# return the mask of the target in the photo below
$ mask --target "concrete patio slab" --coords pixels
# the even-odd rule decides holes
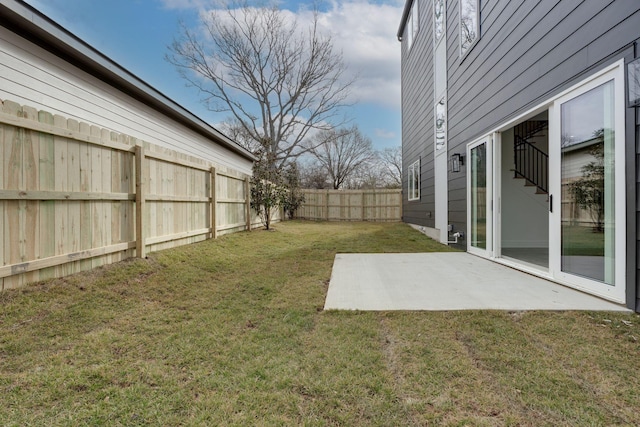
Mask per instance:
[[[584,310],[629,311],[625,307],[467,253],[448,253],[372,254],[336,254],[324,309],[376,311],[399,310],[424,310],[435,311],[480,309],[513,310]]]

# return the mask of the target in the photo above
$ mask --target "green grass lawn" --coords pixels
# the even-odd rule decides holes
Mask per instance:
[[[604,256],[605,252],[605,236],[604,232],[597,232],[590,226],[572,226],[562,224],[562,254],[566,256]]]
[[[42,284],[0,293],[0,426],[39,425],[163,425],[306,425],[310,426],[535,425],[561,426],[588,425],[640,425],[640,319],[634,314],[563,312],[326,312],[322,310],[335,252],[406,252],[448,250],[402,224],[293,222],[277,224],[274,232],[241,233],[150,255],[149,260],[134,260]]]

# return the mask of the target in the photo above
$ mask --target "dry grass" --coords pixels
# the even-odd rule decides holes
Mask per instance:
[[[402,224],[350,224],[291,222],[277,225],[277,231],[243,233],[151,255],[150,259],[126,262],[71,277],[0,294],[0,425],[489,425],[640,425],[640,320],[636,315],[603,313],[413,312],[379,313],[321,311],[335,252],[405,252],[447,250]]]

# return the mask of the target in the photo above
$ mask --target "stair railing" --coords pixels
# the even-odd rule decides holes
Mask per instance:
[[[526,179],[531,185],[536,186],[542,193],[548,193],[548,155],[518,135],[515,135],[514,155],[515,173],[516,178],[520,177]]]
[[[516,136],[519,136],[525,140],[529,140],[529,138],[536,136],[540,132],[548,128],[548,120],[535,120],[533,121],[526,121],[519,124],[515,126],[514,132]]]

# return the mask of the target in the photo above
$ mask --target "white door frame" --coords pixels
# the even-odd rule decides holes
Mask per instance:
[[[516,122],[512,121],[507,125],[500,128],[493,133],[493,189],[492,193],[493,197],[493,231],[492,260],[528,273],[548,279],[552,279],[547,268],[527,263],[524,263],[512,258],[502,258],[502,227],[503,219],[502,215],[503,191],[502,183],[503,165],[502,147],[503,142],[502,133],[513,128],[516,125],[537,116],[542,113],[548,110],[548,105],[545,104],[534,109],[519,117]]]
[[[493,134],[488,134],[468,144],[466,148],[467,182],[467,252],[488,258],[492,257],[493,251],[493,238],[494,240],[493,225],[494,221],[493,216],[493,183],[494,179],[493,168]],[[485,214],[486,222],[486,248],[480,248],[472,246],[471,225],[471,194],[472,188],[471,184],[472,174],[472,170],[471,150],[485,144],[486,150],[486,210]]]
[[[493,218],[492,226],[493,234],[491,258],[494,260],[501,257],[501,230],[501,201],[502,187],[501,183],[502,165],[502,138],[500,132],[494,132],[492,135],[493,142],[492,147],[493,154],[492,163],[492,195],[493,201],[492,205],[493,211],[492,220]]]

